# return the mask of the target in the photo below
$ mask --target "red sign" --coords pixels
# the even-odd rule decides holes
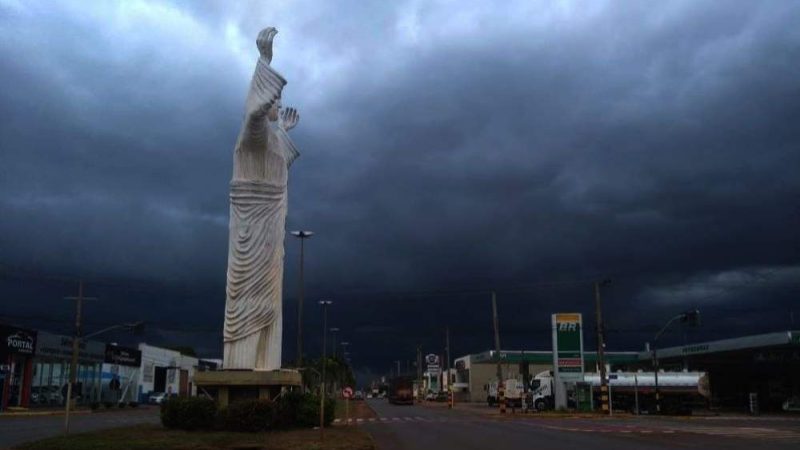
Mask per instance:
[[[348,399],[352,398],[353,396],[353,389],[350,387],[345,387],[344,389],[343,387],[342,394],[343,398]]]

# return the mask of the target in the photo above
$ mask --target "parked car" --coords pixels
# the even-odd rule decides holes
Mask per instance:
[[[149,403],[154,404],[160,404],[167,398],[168,398],[166,393],[161,392],[159,393],[153,393],[149,398]]]
[[[363,392],[359,390],[354,393],[354,400],[364,400],[364,394]]]
[[[428,401],[435,401],[437,396],[437,394],[436,393],[432,391],[428,391],[426,395],[425,396],[425,400]]]

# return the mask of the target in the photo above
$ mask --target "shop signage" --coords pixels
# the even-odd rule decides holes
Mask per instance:
[[[582,317],[580,313],[561,313],[552,315],[552,330],[553,362],[557,378],[561,381],[583,381],[584,362],[582,332]]]
[[[58,335],[45,332],[40,332],[38,335],[35,348],[36,356],[42,358],[49,358],[63,360],[69,360],[72,355],[73,340],[71,336]],[[104,362],[106,346],[102,342],[81,340],[79,343],[79,363],[83,364],[100,363]]]
[[[0,343],[0,355],[17,354],[33,355],[36,347],[37,334],[35,331],[4,325],[0,325],[0,338],[3,340]]]
[[[105,356],[104,362],[118,365],[134,367],[139,367],[141,364],[141,352],[137,349],[113,345],[106,345]]]
[[[425,359],[427,372],[431,375],[436,376],[440,373],[439,356],[435,354],[429,354],[425,356]]]

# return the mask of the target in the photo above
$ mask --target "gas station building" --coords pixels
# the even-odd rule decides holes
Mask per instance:
[[[800,396],[800,330],[769,333],[656,349],[660,368],[667,371],[703,371],[708,374],[713,407],[744,411],[749,408],[752,393],[760,410],[777,412],[788,398]],[[653,353],[650,349],[638,353],[639,367],[645,370],[652,370]]]

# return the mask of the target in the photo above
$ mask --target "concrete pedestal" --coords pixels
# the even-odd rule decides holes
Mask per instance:
[[[229,403],[243,399],[271,399],[276,397],[283,388],[302,387],[301,373],[295,370],[282,369],[271,371],[243,370],[229,370],[197,372],[194,378],[200,396],[206,393],[212,396],[220,407],[226,407]]]

